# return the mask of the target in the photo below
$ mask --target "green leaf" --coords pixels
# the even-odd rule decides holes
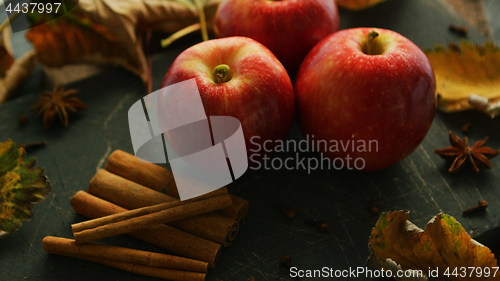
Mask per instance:
[[[22,221],[27,221],[33,217],[31,210],[36,202],[42,201],[51,192],[51,186],[44,175],[42,168],[33,168],[36,162],[34,158],[25,159],[26,153],[23,148],[17,148],[14,142],[8,140],[0,144],[0,236],[7,233],[11,233],[18,229],[21,225]]]

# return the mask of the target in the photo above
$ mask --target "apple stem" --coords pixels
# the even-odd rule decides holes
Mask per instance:
[[[371,46],[374,39],[380,35],[375,31],[374,30],[370,32],[369,32],[367,36],[367,54],[370,55],[372,54],[372,48]]]
[[[214,80],[217,84],[222,83],[228,82],[232,78],[232,74],[229,66],[225,64],[222,64],[215,67],[212,74],[213,74]]]

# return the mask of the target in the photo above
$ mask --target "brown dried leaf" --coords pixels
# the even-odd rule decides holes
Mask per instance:
[[[0,78],[0,104],[7,100],[12,93],[27,79],[34,69],[38,61],[37,60],[35,51],[31,50],[26,53],[21,57],[14,61],[13,65],[9,68],[4,77]]]
[[[365,9],[373,6],[379,3],[386,1],[387,0],[336,0],[338,6],[352,11],[356,11]]]
[[[417,227],[409,221],[409,214],[401,211],[382,213],[371,233],[369,241],[369,248],[371,255],[367,263],[389,270],[399,269],[404,270],[421,271],[426,275],[430,269],[438,269],[439,277],[447,277],[453,280],[500,280],[500,271],[493,276],[497,262],[490,249],[480,244],[469,236],[464,229],[453,217],[443,214],[439,214],[430,221],[425,231]],[[474,274],[469,278],[470,271],[467,267],[482,268],[489,268],[491,274],[487,277]],[[427,275],[422,277],[404,280],[427,280]],[[466,278],[462,278],[462,268],[467,268]],[[457,267],[458,277],[452,274]],[[445,276],[447,268],[449,275]]]
[[[199,21],[195,5],[190,0],[80,0],[77,6],[66,14],[48,23],[33,27],[28,31],[27,36],[36,49],[41,62],[47,66],[54,67],[84,62],[119,65],[137,74],[146,83],[148,79],[146,58],[142,46],[142,34],[149,29],[160,29],[172,32]],[[204,2],[206,8],[213,10],[221,0],[212,0]]]
[[[460,46],[451,43],[448,48],[437,46],[432,50],[425,51],[430,61],[436,75],[437,88],[438,94],[438,108],[445,112],[454,112],[475,108],[469,102],[469,97],[473,94],[484,98],[492,104],[500,101],[500,51],[498,47],[489,41],[483,46],[475,45],[467,41],[462,41]],[[492,112],[487,113],[491,115],[496,115]],[[483,111],[489,110],[486,106]]]

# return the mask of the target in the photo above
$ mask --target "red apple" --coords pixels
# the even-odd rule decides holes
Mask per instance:
[[[217,37],[240,36],[246,36],[258,41],[270,49],[283,64],[291,76],[295,75],[303,59],[317,43],[330,34],[339,30],[339,18],[337,6],[334,0],[226,0],[219,5],[215,19],[215,33]]]
[[[247,150],[251,150],[250,139],[254,136],[259,136],[252,141],[261,144],[267,140],[282,140],[286,138],[293,124],[295,113],[295,97],[291,81],[284,67],[268,49],[257,41],[243,37],[231,37],[203,42],[189,48],[180,54],[172,64],[163,81],[162,88],[189,79],[195,78],[207,116],[231,116],[236,118],[241,122]]]
[[[354,28],[340,31],[326,38],[312,49],[304,61],[297,76],[295,88],[296,93],[300,128],[305,135],[314,136],[315,141],[322,140],[328,142],[327,148],[322,142],[319,150],[332,159],[338,159],[337,168],[341,159],[345,166],[351,160],[351,167],[370,171],[383,169],[402,160],[414,151],[423,140],[433,120],[436,106],[436,84],[433,70],[425,54],[412,42],[396,32],[375,28]],[[357,167],[353,167],[353,160],[360,158]]]

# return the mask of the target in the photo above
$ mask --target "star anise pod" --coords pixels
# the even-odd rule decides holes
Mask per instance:
[[[484,145],[488,139],[488,137],[478,141],[471,147],[470,147],[468,139],[465,135],[463,142],[457,135],[450,131],[449,134],[450,142],[452,146],[441,149],[435,149],[435,153],[439,154],[443,158],[448,161],[452,162],[452,164],[448,171],[451,172],[456,172],[462,168],[466,163],[468,161],[472,166],[472,170],[475,172],[479,172],[479,168],[484,168],[491,169],[494,165],[488,160],[500,154],[500,150],[495,150]]]
[[[81,100],[76,97],[78,90],[74,89],[64,90],[64,86],[60,85],[55,87],[53,91],[47,91],[41,94],[39,99],[35,105],[30,108],[33,110],[38,111],[38,116],[43,115],[44,129],[47,130],[52,124],[57,114],[62,124],[67,127],[69,122],[68,119],[68,111],[75,113],[79,110],[87,109],[87,107]]]

